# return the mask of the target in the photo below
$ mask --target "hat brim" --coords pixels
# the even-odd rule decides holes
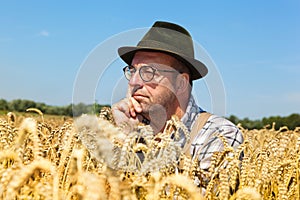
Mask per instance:
[[[124,46],[126,47],[121,47],[118,49],[118,53],[122,60],[129,65],[131,65],[132,60],[134,56],[137,51],[145,50],[150,51],[156,51],[166,53],[171,55],[185,63],[186,65],[189,69],[191,73],[191,79],[194,80],[202,78],[208,73],[208,70],[206,66],[201,62],[193,58],[188,57],[171,51],[166,51],[165,49],[153,48],[142,47]]]

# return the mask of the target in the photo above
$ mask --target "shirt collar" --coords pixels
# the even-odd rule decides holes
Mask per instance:
[[[187,127],[190,132],[191,130],[191,126],[194,121],[194,120],[198,113],[203,112],[203,111],[196,103],[192,94],[191,93],[189,100],[187,108],[185,113],[181,119],[182,123]]]

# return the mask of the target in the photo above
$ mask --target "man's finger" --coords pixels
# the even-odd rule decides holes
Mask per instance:
[[[140,113],[142,112],[142,108],[140,104],[135,98],[131,97],[130,99],[135,111],[135,112]]]
[[[130,116],[134,118],[136,117],[136,112],[133,104],[131,100],[131,97],[129,97],[128,100],[128,105]]]

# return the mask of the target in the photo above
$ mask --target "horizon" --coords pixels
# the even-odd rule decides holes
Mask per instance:
[[[258,120],[262,120],[263,118],[278,117],[287,117],[294,114],[300,115],[300,113],[298,113],[296,112],[285,115],[278,115],[262,116],[259,118],[255,118],[253,119],[246,116],[247,117],[240,117],[233,114],[227,115],[223,117],[229,118],[230,116],[234,116],[241,120],[245,119],[246,118],[250,119],[252,121]],[[2,99],[8,102],[10,102],[16,100],[25,100],[32,101],[36,103],[39,103],[47,105],[45,106],[56,107],[66,107],[73,104],[76,105],[81,104],[81,103],[85,105],[85,106],[89,106],[95,104],[93,103],[87,104],[82,102],[76,103],[77,104],[71,103],[63,105],[54,105],[48,104],[44,102],[39,102],[29,99],[14,99],[9,101],[4,99]],[[109,104],[99,104],[98,102],[98,105],[103,106],[107,106],[105,105],[112,106]],[[1,110],[4,111],[9,111],[7,110]],[[26,112],[25,109],[24,112]],[[0,100],[2,100],[1,98]],[[96,101],[95,103],[97,103]]]
[[[282,1],[262,2],[257,0],[249,2],[205,2],[193,1],[189,4],[174,1],[172,5],[166,2],[156,1],[146,2],[140,6],[139,1],[123,2],[118,2],[119,6],[112,2],[93,2],[89,3],[82,1],[47,1],[43,2],[35,1],[18,2],[20,1],[3,1],[0,10],[0,21],[2,25],[0,29],[0,64],[2,75],[0,85],[0,98],[9,101],[17,99],[25,99],[56,106],[68,105],[77,100],[94,101],[100,104],[110,104],[125,96],[126,82],[122,73],[122,68],[124,64],[118,56],[116,47],[124,45],[135,45],[145,31],[157,20],[174,22],[186,28],[191,34],[197,46],[196,59],[205,60],[209,67],[209,74],[206,78],[194,82],[193,94],[201,107],[208,111],[227,116],[233,115],[239,118],[259,119],[272,116],[288,116],[294,113],[300,113],[300,23],[300,1]],[[90,94],[76,93],[80,85],[88,87]],[[107,63],[103,71],[99,71],[99,64]],[[110,56],[111,60],[105,60],[104,54]],[[157,8],[156,3],[161,4]]]

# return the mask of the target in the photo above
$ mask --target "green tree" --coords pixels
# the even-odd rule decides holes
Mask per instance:
[[[237,118],[235,115],[230,115],[228,119],[229,120],[233,123],[236,124],[240,123],[239,122],[238,116]]]
[[[292,114],[288,116],[284,122],[289,128],[289,129],[293,129],[292,130],[296,128],[296,127],[300,127],[300,115],[298,114]]]
[[[22,100],[20,99],[15,99],[17,100],[13,100],[8,103],[8,109],[11,111],[21,111],[21,104]],[[22,111],[24,111],[23,109]]]
[[[73,115],[74,117],[79,116],[82,114],[85,114],[90,113],[91,109],[92,108],[90,108],[86,105],[84,103],[80,103],[78,104],[73,104]]]
[[[0,110],[4,110],[4,111],[8,110],[8,104],[6,100],[2,99],[0,99]]]

